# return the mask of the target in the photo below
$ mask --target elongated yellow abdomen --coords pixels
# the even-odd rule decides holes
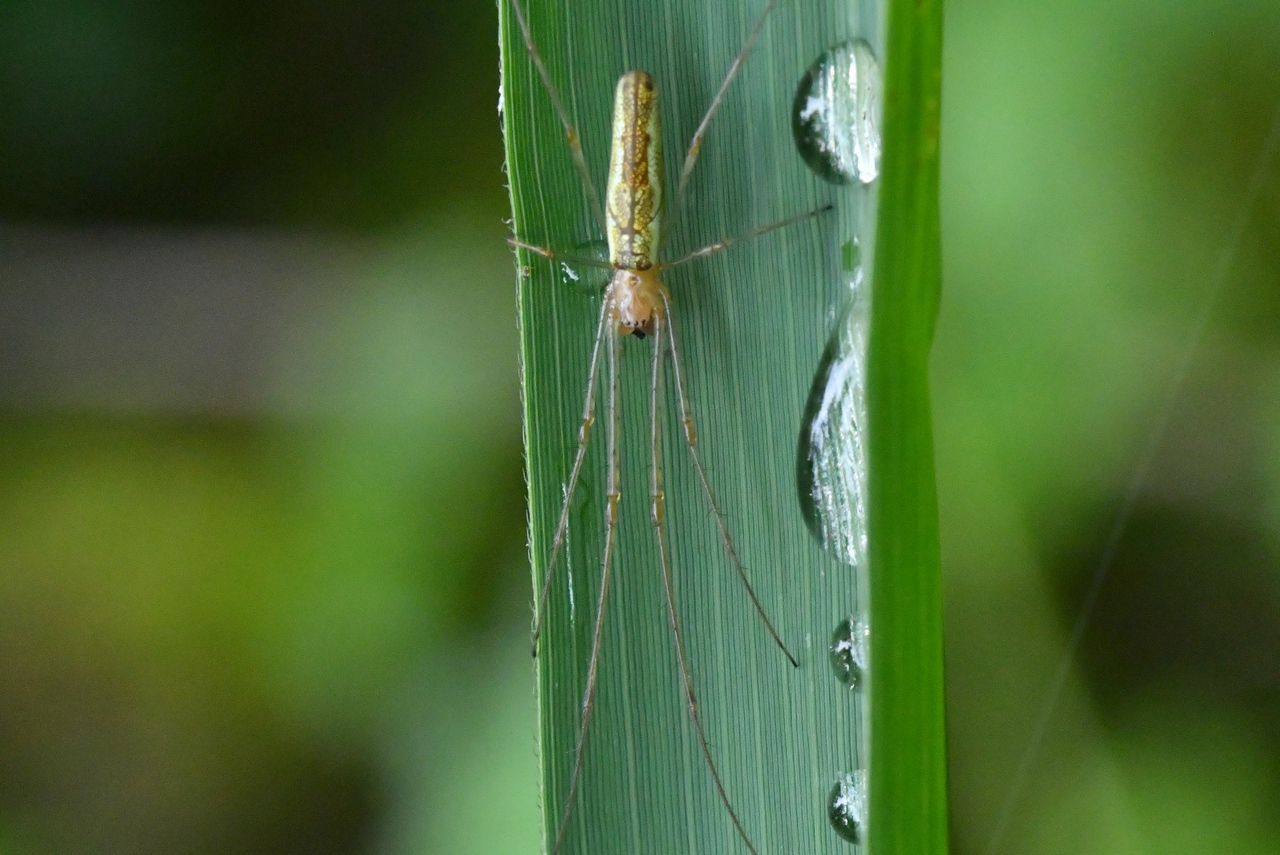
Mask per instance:
[[[650,73],[638,70],[628,72],[620,78],[616,87],[609,174],[606,195],[610,260],[616,267],[632,270],[644,270],[656,265],[662,236],[662,208],[664,181],[661,129],[656,85]]]

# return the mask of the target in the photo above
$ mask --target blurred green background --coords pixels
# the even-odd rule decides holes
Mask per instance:
[[[75,853],[480,853],[537,851],[536,775],[512,261],[505,244],[495,5],[487,0],[278,0],[269,4],[209,0],[4,0],[0,23],[0,855]],[[1062,695],[1010,812],[1003,853],[1280,852],[1280,163],[1270,163],[1241,241],[1230,238],[1280,96],[1280,8],[1271,0],[1153,2],[950,0],[947,7],[943,156],[944,297],[935,360],[936,419],[947,597],[948,691],[954,852],[985,853],[1084,592],[1226,249],[1236,252]]]

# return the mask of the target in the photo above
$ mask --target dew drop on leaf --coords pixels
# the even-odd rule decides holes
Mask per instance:
[[[866,771],[859,770],[851,773],[841,773],[831,791],[828,803],[828,818],[833,828],[840,837],[850,843],[857,844],[863,843],[866,814]]]
[[[839,560],[853,567],[863,567],[867,553],[866,364],[869,312],[869,299],[860,268],[849,277],[849,290],[818,365],[802,419],[797,462],[798,492],[802,513],[812,533]]]
[[[869,628],[865,618],[848,617],[839,623],[832,635],[830,650],[830,660],[837,678],[843,684],[854,690],[861,689],[864,684],[868,662],[867,656],[868,652]]]
[[[820,176],[833,183],[846,184],[855,181],[869,185],[878,175],[881,150],[880,123],[881,72],[871,48],[864,40],[844,41],[828,49],[813,62],[801,80],[793,103],[792,126],[798,148],[806,163]]]
[[[602,291],[608,284],[612,271],[607,268],[582,263],[571,260],[557,261],[557,272],[562,283],[575,289],[594,294]],[[609,259],[607,242],[602,240],[592,240],[576,245],[571,254],[574,257],[598,262],[607,263]]]

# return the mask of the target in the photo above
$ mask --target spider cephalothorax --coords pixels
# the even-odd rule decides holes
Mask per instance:
[[[664,290],[657,267],[644,270],[616,269],[605,295],[611,315],[620,333],[643,338],[654,333],[655,321],[661,318]]]

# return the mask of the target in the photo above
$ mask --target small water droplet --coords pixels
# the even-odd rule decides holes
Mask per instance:
[[[612,274],[611,269],[568,260],[556,262],[562,283],[569,285],[576,289],[592,293],[599,293],[607,285]],[[602,240],[594,240],[578,244],[570,254],[578,258],[607,263],[609,259],[607,242]]]
[[[866,514],[867,478],[865,438],[866,414],[866,352],[869,303],[860,268],[852,274],[848,298],[821,358],[803,415],[797,462],[797,482],[802,513],[811,531],[838,559],[854,567],[861,567],[867,551]]]
[[[863,840],[866,818],[866,794],[867,784],[866,773],[863,769],[850,773],[840,774],[830,794],[828,805],[828,817],[833,828],[840,837],[853,844],[861,844]]]
[[[858,241],[854,240],[846,241],[841,247],[841,265],[843,270],[847,273],[854,273],[859,267],[861,263],[861,248]]]
[[[828,49],[812,63],[799,84],[793,105],[792,125],[797,146],[806,163],[824,179],[837,184],[845,184],[855,180],[868,185],[878,176],[881,149],[880,124],[881,72],[871,48],[865,41],[859,39],[840,43]]]
[[[869,626],[864,617],[849,617],[839,623],[831,636],[830,657],[832,666],[839,681],[854,690],[861,689],[864,684],[868,663]]]

